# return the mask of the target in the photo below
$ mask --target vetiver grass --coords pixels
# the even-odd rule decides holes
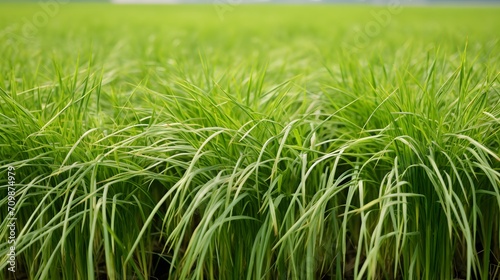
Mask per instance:
[[[392,279],[494,279],[500,276],[500,111],[498,9],[406,8],[378,33],[361,44],[355,38],[383,7],[300,6],[296,7],[238,6],[221,21],[212,6],[145,6],[67,5],[29,38],[22,38],[22,17],[38,12],[36,5],[1,5],[0,88],[2,190],[7,186],[7,166],[16,167],[17,277],[23,279]],[[4,237],[0,246],[2,278],[14,279],[5,260],[10,246]],[[0,234],[7,237],[7,219],[2,219]],[[2,191],[1,207],[6,209],[6,191]]]

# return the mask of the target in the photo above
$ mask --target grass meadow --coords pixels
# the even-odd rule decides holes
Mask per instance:
[[[500,7],[399,7],[396,12],[385,6],[302,5],[219,5],[144,6],[99,4],[61,4],[49,14],[37,4],[0,4],[0,262],[0,279],[499,279],[500,271]],[[15,254],[15,273],[9,270],[13,250]]]

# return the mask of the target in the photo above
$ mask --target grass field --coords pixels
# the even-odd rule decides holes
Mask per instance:
[[[132,6],[61,4],[46,11],[36,4],[0,4],[0,208],[0,279],[470,279],[498,279],[500,273],[500,20],[498,7],[477,8],[354,6],[298,6],[222,5]]]

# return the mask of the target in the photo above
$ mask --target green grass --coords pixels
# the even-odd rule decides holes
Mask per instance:
[[[16,167],[17,279],[258,279],[493,279],[500,276],[500,65],[499,8],[427,8],[405,7],[370,36],[363,30],[375,21],[374,13],[387,13],[387,7],[313,6],[236,6],[220,19],[214,6],[125,6],[64,4],[47,22],[26,33],[23,28],[41,8],[36,5],[0,5],[0,146],[1,186],[0,265],[3,279],[16,279],[7,269],[8,237],[7,202],[8,166]]]

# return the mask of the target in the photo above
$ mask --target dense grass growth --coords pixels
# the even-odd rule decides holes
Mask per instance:
[[[9,165],[16,168],[17,277],[21,279],[272,279],[493,279],[500,276],[500,46],[498,8],[471,9],[406,7],[375,32],[359,40],[365,28],[384,7],[304,6],[237,6],[221,20],[212,6],[122,6],[65,4],[55,16],[24,37],[22,17],[29,18],[40,9],[35,5],[0,5],[0,146],[1,186],[0,265],[3,279],[15,279],[8,265],[7,172]]]

